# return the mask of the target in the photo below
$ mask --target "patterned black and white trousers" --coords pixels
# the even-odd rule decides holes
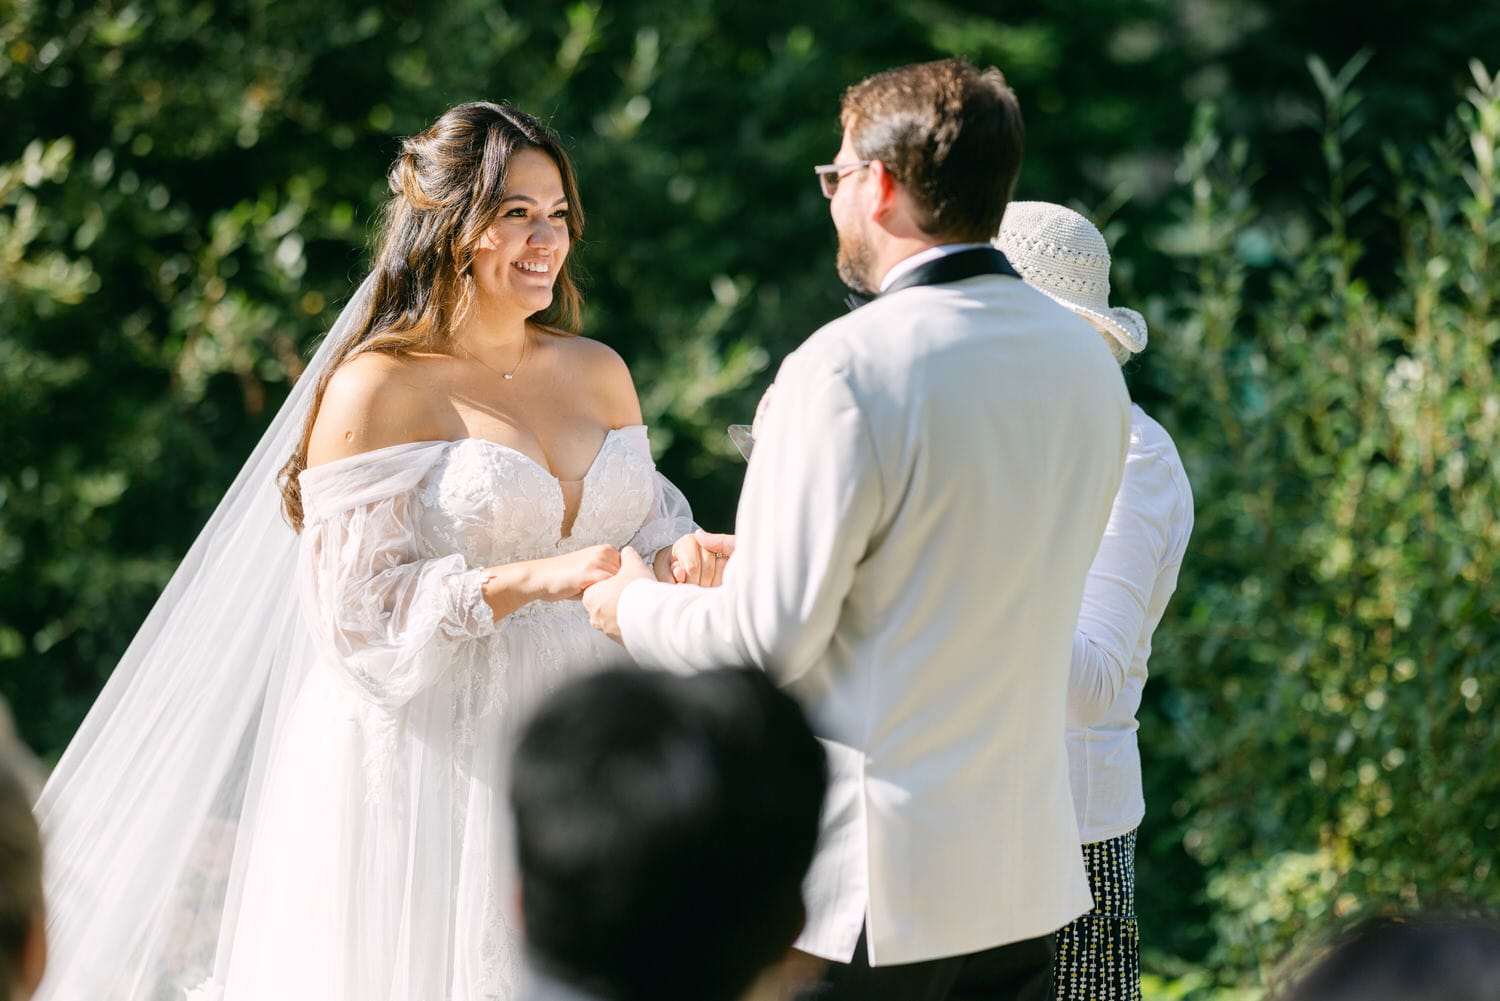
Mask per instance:
[[[1135,910],[1135,851],[1137,830],[1115,838],[1082,846],[1091,890],[1096,907],[1057,932],[1053,982],[1056,1001],[1140,1001],[1140,990],[1138,925]]]

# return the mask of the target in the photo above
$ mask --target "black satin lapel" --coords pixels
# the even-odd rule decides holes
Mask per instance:
[[[1020,277],[1001,251],[992,247],[980,247],[947,255],[921,265],[902,275],[880,294],[887,295],[909,287],[946,284],[985,274],[995,274]]]
[[[984,274],[996,274],[1019,278],[1018,273],[999,249],[979,247],[944,256],[918,266],[900,277],[879,295],[887,295],[909,287],[945,284]],[[870,302],[874,298],[857,293],[851,293],[845,297],[846,306],[852,311]]]

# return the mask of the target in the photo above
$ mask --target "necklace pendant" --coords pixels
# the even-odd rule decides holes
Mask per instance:
[[[512,373],[503,373],[503,377],[506,381],[510,381],[513,377]]]

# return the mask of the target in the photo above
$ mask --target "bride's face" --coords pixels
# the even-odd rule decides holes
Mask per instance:
[[[505,190],[496,219],[477,246],[472,268],[480,300],[485,306],[520,310],[528,316],[547,308],[553,300],[553,288],[569,249],[568,216],[570,209],[556,163],[544,153],[524,148],[511,157]]]

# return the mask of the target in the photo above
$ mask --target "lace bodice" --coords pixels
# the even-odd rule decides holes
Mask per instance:
[[[631,545],[647,558],[694,527],[682,495],[654,470],[643,425],[609,431],[585,478],[572,532],[563,538],[564,501],[561,484],[533,460],[512,448],[480,439],[412,443],[370,452],[311,468],[302,474],[305,523],[301,547],[303,604],[323,659],[339,669],[370,702],[389,709],[401,706],[445,676],[485,673],[541,646],[555,651],[558,628],[593,638],[578,602],[531,602],[497,624],[480,591],[485,567],[554,556],[594,544]],[[547,629],[549,640],[516,636],[539,618],[570,617],[570,624]],[[500,642],[485,652],[454,647],[498,634]]]
[[[633,445],[629,428],[610,432],[584,478],[580,503],[570,535],[563,537],[564,499],[560,482],[528,456],[510,447],[478,438],[449,442],[421,483],[415,515],[418,546],[427,557],[459,552],[472,566],[488,566],[561,554],[596,544],[624,546],[635,536],[651,509],[656,494],[651,458]]]

